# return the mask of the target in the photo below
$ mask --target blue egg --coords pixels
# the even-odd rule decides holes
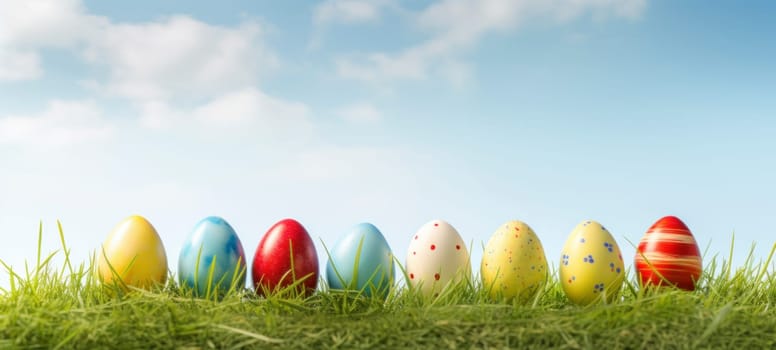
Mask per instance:
[[[223,219],[219,217],[211,216],[202,220],[194,227],[193,231],[183,246],[178,260],[178,276],[181,285],[190,287],[197,296],[205,297],[213,295],[222,295],[231,288],[239,289],[244,287],[246,265],[243,247],[234,229]]]
[[[381,232],[373,225],[369,223],[361,223],[353,228],[334,245],[329,253],[329,260],[326,267],[326,277],[330,289],[363,291],[364,295],[386,297],[394,280],[393,255],[391,249]]]

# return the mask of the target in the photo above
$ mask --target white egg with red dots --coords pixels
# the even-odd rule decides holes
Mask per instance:
[[[408,254],[405,266],[407,277],[412,288],[418,289],[424,296],[437,296],[448,284],[471,278],[471,267],[469,254],[465,244],[457,230],[450,224],[442,220],[432,220],[421,227],[412,238],[408,250]]]

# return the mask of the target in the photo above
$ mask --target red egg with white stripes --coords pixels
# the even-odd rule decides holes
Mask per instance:
[[[639,275],[639,281],[642,287],[651,285],[656,286],[674,286],[681,289],[690,291],[694,290],[702,271],[702,260],[696,240],[687,226],[678,218],[674,216],[666,216],[654,223],[648,230],[639,243],[635,259],[635,265],[636,271]]]
[[[412,287],[420,290],[423,295],[430,296],[436,296],[450,283],[454,283],[463,279],[471,279],[471,268],[469,254],[465,244],[460,235],[452,225],[442,220],[433,220],[421,227],[412,238],[408,250],[408,254],[405,267],[407,276]]]

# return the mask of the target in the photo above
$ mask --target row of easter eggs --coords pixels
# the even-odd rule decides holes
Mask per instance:
[[[623,259],[618,245],[606,228],[594,221],[584,221],[573,230],[562,249],[559,276],[564,291],[571,301],[580,304],[588,304],[597,300],[614,298],[621,287],[625,274]],[[536,295],[548,277],[547,261],[539,238],[528,225],[520,221],[510,221],[499,227],[487,243],[481,262],[481,276],[483,284],[493,298],[529,299]],[[208,217],[198,223],[180,251],[178,266],[178,277],[181,284],[189,287],[199,296],[244,286],[246,261],[242,245],[233,228],[220,217]],[[308,294],[315,290],[318,280],[318,256],[312,240],[304,227],[294,219],[285,219],[272,226],[263,237],[256,249],[250,270],[257,293],[264,295],[284,289],[292,289]],[[120,223],[104,242],[96,270],[99,279],[105,283],[146,288],[154,284],[164,284],[167,276],[167,257],[160,238],[153,226],[143,217],[132,216]],[[393,254],[382,233],[373,224],[363,223],[354,227],[327,252],[326,280],[330,288],[362,291],[365,295],[385,297],[394,280]],[[696,241],[685,224],[676,217],[668,216],[657,221],[647,232],[638,246],[635,264],[641,285],[671,285],[681,289],[693,290],[702,270],[700,253]],[[469,253],[459,233],[446,221],[434,220],[421,227],[411,239],[405,266],[406,275],[411,287],[419,289],[424,295],[436,295],[449,283],[471,278]]]

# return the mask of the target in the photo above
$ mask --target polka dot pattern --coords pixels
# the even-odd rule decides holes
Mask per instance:
[[[528,225],[520,221],[511,221],[500,226],[491,237],[486,246],[481,265],[481,275],[484,288],[488,289],[492,298],[497,299],[501,297],[508,299],[519,298],[523,301],[530,300],[546,281],[547,273],[547,260],[541,243],[538,237]]]
[[[449,283],[465,278],[471,278],[471,268],[468,251],[459,233],[448,223],[442,220],[433,220],[420,228],[410,242],[405,268],[410,279],[410,284],[413,288],[417,288],[425,295],[432,296],[440,291]]]
[[[589,220],[581,223],[570,234],[563,248],[560,261],[560,280],[564,291],[571,301],[578,304],[585,305],[602,299],[601,295],[610,300],[617,296],[622,285],[624,277],[624,267],[619,247],[610,233],[598,222]]]

